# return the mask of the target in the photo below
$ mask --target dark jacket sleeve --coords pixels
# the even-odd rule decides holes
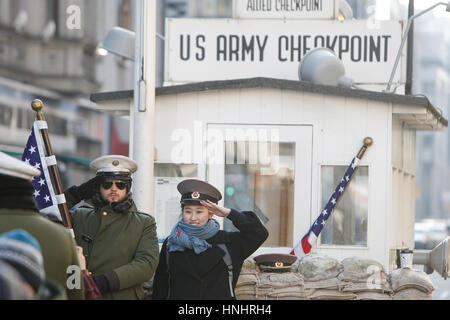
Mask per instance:
[[[167,267],[167,239],[163,244],[160,253],[158,266],[156,270],[153,282],[153,289],[152,300],[163,300],[167,299],[168,293],[168,287],[169,275]]]
[[[231,242],[231,246],[233,246],[233,251],[238,254],[238,260],[244,260],[257,250],[267,238],[269,234],[268,232],[254,212],[250,211],[246,211],[240,212],[231,208],[231,213],[227,217],[240,232],[236,232],[233,236]]]

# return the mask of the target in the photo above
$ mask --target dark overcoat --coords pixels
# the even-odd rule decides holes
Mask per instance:
[[[190,249],[169,253],[167,260],[167,239],[163,244],[160,254],[159,264],[155,274],[153,286],[153,299],[196,300],[227,300],[232,299],[229,285],[228,270],[223,258],[225,252],[217,244],[225,244],[231,256],[233,267],[233,278],[232,285],[234,291],[244,260],[257,250],[268,237],[268,231],[261,223],[257,216],[252,211],[240,212],[232,210],[228,217],[239,231],[233,232],[220,231],[207,241],[212,247],[199,254]]]
[[[155,219],[150,215],[139,212],[134,204],[125,212],[117,212],[108,205],[101,207],[81,206],[71,213],[74,231],[78,245],[82,246],[86,259],[87,270],[94,274],[102,274],[113,271],[119,280],[118,287],[113,292],[109,292],[103,295],[103,299],[114,300],[144,299],[143,283],[152,277],[158,263],[159,249],[157,238]]]

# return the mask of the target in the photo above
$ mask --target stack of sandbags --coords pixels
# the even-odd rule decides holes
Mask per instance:
[[[337,277],[341,272],[343,268],[342,267],[338,260],[325,256],[315,254],[311,254],[305,256],[297,262],[293,268],[297,273],[301,274],[304,280],[304,289],[308,299],[318,300],[321,299],[331,299],[335,300],[350,299],[354,299],[356,296],[350,293],[344,293],[339,290],[339,281]]]
[[[293,272],[284,272],[280,273],[272,272],[261,272],[259,268],[251,257],[244,261],[239,278],[235,288],[235,295],[238,300],[292,300],[305,299],[305,294],[303,290],[303,279],[301,275]]]
[[[361,300],[391,300],[391,296],[392,290],[389,283],[387,275],[384,270],[383,266],[377,261],[369,259],[356,257],[351,257],[343,260],[341,263],[343,267],[343,271],[338,276],[340,290],[344,293],[351,293],[356,295],[356,299]]]
[[[394,292],[393,299],[396,300],[432,300],[432,291],[435,289],[428,275],[422,271],[406,268],[401,268],[393,271],[390,275],[390,281],[392,288]]]
[[[303,279],[300,274],[291,272],[282,272],[278,273],[274,272],[261,272],[259,281],[256,286],[256,299],[273,300],[305,300],[307,295],[305,292],[303,286]]]
[[[339,264],[338,260],[323,255],[309,254],[296,262],[291,267],[290,272],[262,272],[251,257],[245,261],[235,290],[237,299],[252,300],[256,299],[263,300],[285,299],[290,300],[307,299],[316,300],[395,300],[431,300],[434,287],[428,275],[421,271],[406,268],[394,270],[389,276],[385,273],[383,266],[376,261],[370,259],[354,257],[344,259]]]
[[[252,258],[247,258],[244,262],[236,285],[235,290],[235,295],[238,300],[256,300],[256,287],[260,280],[259,273],[260,275],[259,269],[255,262]]]

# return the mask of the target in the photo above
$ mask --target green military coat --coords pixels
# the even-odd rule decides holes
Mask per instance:
[[[80,266],[77,255],[75,241],[66,228],[41,216],[37,211],[28,209],[10,209],[0,208],[0,233],[4,233],[16,229],[23,229],[29,233],[38,240],[42,253],[46,278],[55,282],[65,289],[69,299],[84,299],[84,287],[81,272],[80,275],[80,289],[69,289],[67,286],[67,279],[71,274],[66,272],[68,267],[74,265]]]
[[[138,212],[134,204],[124,213],[114,211],[109,205],[99,208],[88,206],[79,207],[71,214],[77,245],[82,246],[86,259],[87,270],[94,274],[100,274],[112,271],[117,275],[120,283],[119,290],[104,294],[102,298],[119,300],[132,299],[144,299],[144,293],[142,285],[154,275],[159,259],[159,248],[156,231],[156,224],[153,216]]]

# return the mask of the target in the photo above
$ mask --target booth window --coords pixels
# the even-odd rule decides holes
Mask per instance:
[[[339,199],[333,211],[321,233],[320,244],[325,245],[358,246],[367,246],[367,240],[368,200],[368,166],[360,166],[354,171],[353,175],[344,192]],[[324,208],[327,202],[342,178],[348,166],[330,166],[326,165],[321,167],[321,208]]]
[[[178,182],[179,183],[187,178],[198,178],[198,164],[185,164],[163,163],[158,162],[154,164],[154,208],[153,208],[156,221],[158,225],[157,232],[158,237],[161,241],[169,235],[171,230],[181,216],[180,196],[177,189]]]
[[[263,245],[267,247],[283,247],[292,245],[292,234],[294,203],[294,181],[295,143],[288,142],[280,143],[237,141],[227,142],[225,144],[225,155],[226,159],[225,170],[225,186],[224,203],[225,207],[232,208],[243,211],[254,211],[268,230],[270,235]],[[228,219],[224,219],[224,231],[235,231],[236,229]],[[265,154],[266,161],[261,161],[261,155]],[[275,146],[278,152],[271,152]]]
[[[158,163],[158,162],[154,164],[154,177],[173,177],[192,178],[197,177],[197,164],[185,164],[163,163]]]

